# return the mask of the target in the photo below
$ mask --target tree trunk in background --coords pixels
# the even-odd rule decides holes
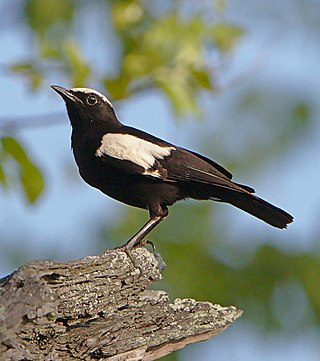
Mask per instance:
[[[139,248],[132,251],[132,260],[121,250],[109,250],[98,256],[89,256],[82,259],[65,263],[50,261],[34,261],[23,266],[9,276],[2,279],[0,285],[0,360],[84,360],[108,358],[110,360],[155,360],[190,343],[205,340],[217,335],[241,315],[242,311],[232,306],[224,307],[206,302],[198,302],[192,299],[177,299],[171,302],[166,291],[147,289],[151,284],[161,279],[161,272],[165,265],[159,254],[151,254],[146,248]]]

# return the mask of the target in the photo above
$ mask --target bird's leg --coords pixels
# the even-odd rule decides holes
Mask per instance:
[[[150,218],[148,222],[131,238],[127,242],[121,246],[116,248],[117,249],[125,252],[135,267],[137,267],[140,269],[140,273],[142,274],[142,270],[140,266],[136,264],[131,254],[131,250],[139,245],[141,245],[145,238],[168,214],[168,210],[167,207],[157,204],[156,206],[149,210],[150,214]]]
[[[129,251],[141,243],[148,234],[163,220],[163,217],[158,215],[159,216],[155,216],[151,217],[147,223],[131,238],[124,244],[117,248],[127,251]]]
[[[131,261],[134,266],[140,269],[140,274],[142,274],[142,270],[139,265],[137,265],[131,254],[131,250],[135,247],[142,243],[144,239],[149,233],[153,229],[160,223],[163,218],[163,217],[158,215],[156,216],[152,216],[146,224],[131,238],[124,244],[121,246],[115,248],[121,251],[124,251]]]

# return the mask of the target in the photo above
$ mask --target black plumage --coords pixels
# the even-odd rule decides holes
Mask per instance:
[[[294,220],[290,214],[258,197],[254,194],[254,190],[250,187],[233,182],[231,173],[215,162],[199,154],[174,145],[137,129],[123,125],[118,120],[110,102],[106,97],[94,90],[83,88],[66,89],[59,86],[51,86],[65,101],[72,128],[72,147],[75,159],[81,176],[87,183],[113,198],[130,205],[148,210],[150,214],[150,220],[126,243],[126,247],[130,248],[140,242],[168,213],[167,207],[179,200],[190,198],[201,200],[206,200],[210,199],[231,204],[277,228],[284,228]]]

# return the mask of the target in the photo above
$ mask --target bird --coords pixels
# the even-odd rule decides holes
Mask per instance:
[[[78,87],[69,89],[56,85],[50,87],[60,95],[65,102],[72,130],[71,139],[71,144],[74,156],[80,175],[86,183],[110,197],[128,205],[148,210],[150,218],[121,248],[128,250],[140,245],[146,237],[168,214],[168,207],[178,201],[187,199],[206,200],[228,203],[277,228],[282,229],[293,221],[293,217],[285,211],[258,197],[253,188],[233,181],[231,173],[222,166],[205,156],[170,143],[143,131],[123,124],[119,121],[113,106],[108,98],[96,90]]]

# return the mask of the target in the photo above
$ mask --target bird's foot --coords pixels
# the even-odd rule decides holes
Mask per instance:
[[[131,239],[121,246],[117,247],[114,248],[119,251],[125,252],[127,256],[130,260],[134,267],[139,269],[140,273],[140,275],[142,274],[142,270],[140,266],[133,257],[132,254],[132,250],[137,248],[140,247],[145,247],[148,241],[136,239],[133,238]]]
[[[155,253],[155,246],[153,242],[149,240],[144,240],[143,243],[144,243],[143,246],[145,247],[149,245],[151,245],[152,251],[152,253]]]
[[[127,256],[130,260],[134,267],[139,269],[140,273],[140,276],[143,272],[143,271],[140,266],[133,257],[132,254],[132,250],[133,250],[139,247],[145,247],[149,245],[151,245],[152,249],[152,253],[156,254],[155,253],[155,248],[154,244],[151,241],[147,240],[143,240],[131,239],[121,246],[114,248],[117,250],[125,252]]]

